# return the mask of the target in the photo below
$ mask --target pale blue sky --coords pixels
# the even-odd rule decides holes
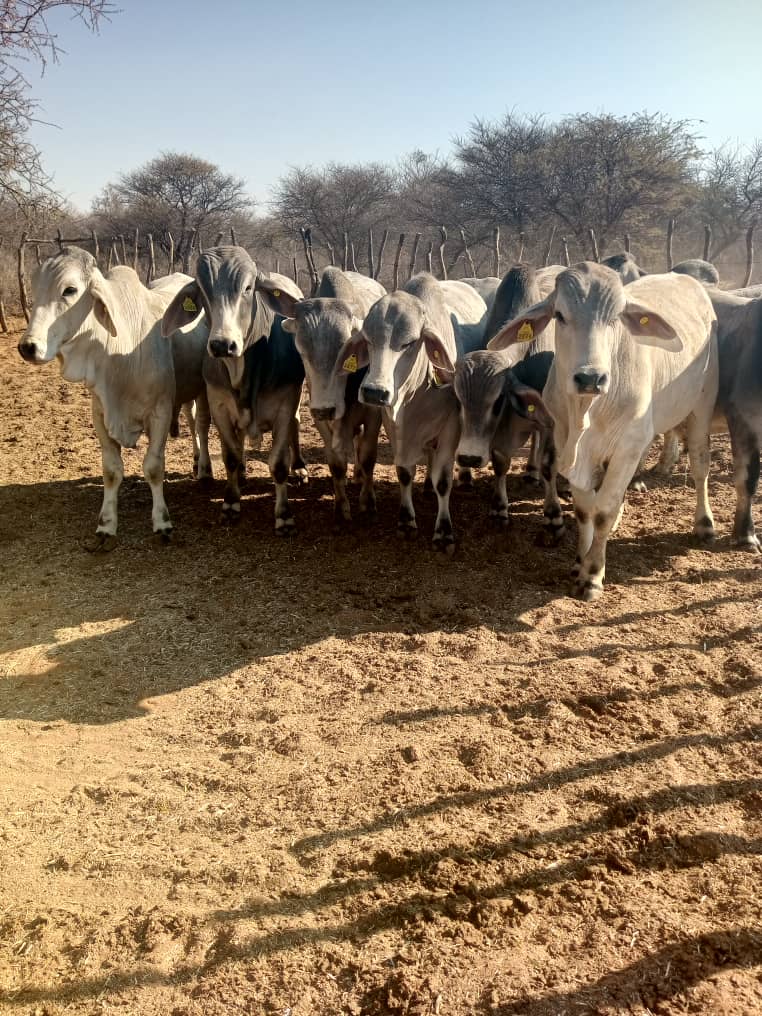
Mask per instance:
[[[748,143],[762,134],[761,0],[611,0],[523,2],[508,0],[379,0],[371,5],[343,0],[267,2],[228,0],[117,0],[122,9],[96,38],[66,17],[53,20],[66,55],[41,78],[30,75],[45,117],[60,128],[36,126],[33,135],[60,190],[82,209],[106,183],[164,150],[190,151],[244,177],[253,196],[267,202],[272,185],[289,166],[337,161],[392,161],[415,148],[447,154],[454,135],[462,134],[475,117],[495,119],[508,109],[557,117],[587,111],[623,114],[646,110],[694,120],[707,145]]]

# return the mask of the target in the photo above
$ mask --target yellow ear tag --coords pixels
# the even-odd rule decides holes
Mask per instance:
[[[645,326],[649,324],[649,318],[646,316],[642,316],[640,319],[639,323],[643,326]]]
[[[279,298],[281,294],[280,290],[272,290],[272,294],[274,298]]]
[[[196,304],[191,297],[186,297],[183,302],[183,310],[187,312],[197,312],[198,309]]]
[[[524,322],[517,332],[517,338],[519,342],[526,342],[531,340],[534,336],[533,327],[530,322]]]
[[[344,361],[343,365],[343,369],[349,373],[353,373],[357,371],[358,367],[358,361],[356,356],[352,354]]]
[[[530,404],[527,407],[527,411],[530,413],[534,413],[536,408],[534,404]]]
[[[438,364],[441,362],[440,350],[435,349],[433,352],[432,357],[433,355],[433,361]]]

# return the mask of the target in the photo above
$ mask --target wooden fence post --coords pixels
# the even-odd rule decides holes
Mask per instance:
[[[461,238],[464,249],[464,256],[468,264],[471,277],[476,278],[476,271],[473,259],[467,243],[465,230],[461,228],[460,233]]]
[[[439,248],[439,257],[441,272],[441,277],[444,281],[448,278],[444,251],[445,253],[445,247],[448,237],[445,226],[440,227],[441,242]]]
[[[100,250],[98,236],[94,229],[91,232],[91,238],[93,246],[93,252],[96,263],[96,265],[99,261],[100,255]]]
[[[372,229],[368,229],[368,243],[367,247],[368,253],[368,262],[367,273],[368,277],[373,278],[375,277],[373,244],[373,233]]]
[[[275,267],[274,269],[275,273],[280,274],[280,258],[276,256],[275,263]]]
[[[523,261],[525,246],[525,234],[522,230],[519,234],[519,249],[517,258],[517,262],[520,263]]]
[[[26,231],[22,233],[21,241],[17,253],[17,272],[18,276],[20,300],[23,314],[28,324],[30,319],[29,302],[26,286],[25,263],[25,248],[28,234]]]
[[[193,251],[194,240],[196,235],[196,229],[192,228],[190,231],[183,254],[183,270],[185,274],[191,274],[191,259]]]
[[[148,266],[146,276],[146,286],[155,278],[155,254],[152,233],[147,233],[148,257]]]
[[[296,255],[294,255],[292,261],[292,266],[293,278],[294,282],[298,285],[299,270],[298,268]]]
[[[552,248],[553,240],[555,236],[556,229],[556,225],[554,224],[551,229],[550,235],[547,242],[543,263],[544,267],[548,265]]]
[[[393,265],[393,291],[399,290],[399,268],[401,256],[405,241],[405,234],[403,231],[399,237]]]
[[[355,253],[355,245],[353,241],[350,243],[351,267],[351,271],[358,272]]]
[[[500,227],[496,225],[493,229],[493,261],[492,259],[493,277],[500,277]]]
[[[235,229],[232,225],[230,229],[231,242],[234,246],[238,246],[238,242],[236,233]]]
[[[382,270],[384,254],[389,234],[389,230],[385,228],[382,238],[378,253],[378,257],[374,275],[373,276],[374,279],[378,280]]]
[[[712,229],[709,224],[705,224],[704,229],[704,239],[703,260],[708,261],[710,260],[711,245],[712,237]]]
[[[0,273],[0,328],[6,335],[9,331],[3,298],[2,281],[2,276]],[[0,237],[0,253],[1,255],[4,241],[4,238]]]
[[[667,271],[671,271],[673,266],[673,238],[676,222],[675,218],[670,218],[668,223],[667,236]]]
[[[600,255],[597,241],[594,229],[590,226],[588,233],[591,243],[592,258],[595,262],[600,263]]]
[[[134,231],[133,252],[133,268],[136,273],[138,272],[139,264],[139,229],[137,226]]]
[[[122,263],[127,266],[128,260],[126,244],[125,237],[123,234],[119,234],[119,238],[121,250],[122,258]]]
[[[410,259],[408,273],[408,278],[411,278],[415,273],[417,254],[422,234],[418,232],[415,235]]]
[[[433,274],[433,261],[432,263],[434,241],[430,239],[428,249],[426,253],[426,270],[431,274]]]
[[[742,288],[750,285],[753,272],[754,255],[753,238],[756,222],[756,220],[751,223],[746,232],[746,246],[747,254],[746,271]]]
[[[174,273],[175,265],[175,246],[173,234],[167,229],[168,251],[168,274]]]
[[[570,259],[567,238],[566,236],[562,236],[561,238],[563,261],[566,267],[570,267]]]
[[[349,240],[347,231],[343,231],[343,253],[342,268],[345,272],[348,270],[349,260]]]
[[[39,267],[42,263],[41,253],[39,244],[35,244],[35,254],[36,262]]]
[[[311,229],[303,226],[300,230],[308,271],[311,282],[311,295],[314,296],[317,291],[319,284],[319,279],[312,250]]]
[[[214,246],[216,247],[220,246],[224,235],[224,231],[219,231],[215,237]]]
[[[631,253],[631,241],[630,232],[624,234],[624,248],[626,253]]]
[[[334,248],[332,244],[326,241],[326,246],[328,250],[330,262],[331,267],[336,265],[335,258],[335,253]]]

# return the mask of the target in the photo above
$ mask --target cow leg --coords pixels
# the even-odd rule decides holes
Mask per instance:
[[[495,476],[494,490],[490,512],[490,517],[498,524],[503,527],[507,527],[510,523],[509,508],[507,493],[507,474],[510,467],[510,458],[503,455],[493,448],[491,458],[492,466]]]
[[[556,546],[562,539],[564,532],[564,526],[563,513],[559,499],[557,481],[558,480],[556,451],[553,436],[550,434],[542,436],[537,435],[540,446],[542,478],[544,486],[543,525],[539,541],[544,546]]]
[[[653,469],[653,474],[663,477],[669,477],[672,473],[675,466],[679,462],[681,441],[679,432],[674,429],[667,432],[663,435],[663,445],[658,462]]]
[[[296,528],[295,522],[288,500],[289,459],[293,455],[294,437],[294,416],[290,406],[286,403],[277,414],[273,423],[271,454],[269,458],[269,466],[275,487],[275,532],[277,536],[285,536],[294,533]]]
[[[241,515],[241,499],[240,486],[244,452],[244,432],[238,430],[230,420],[226,420],[222,427],[219,421],[215,421],[220,435],[224,464],[226,472],[226,486],[223,494],[222,511],[222,522],[239,523]]]
[[[750,428],[740,418],[729,416],[728,420],[734,461],[734,484],[737,497],[732,542],[739,547],[760,553],[760,542],[756,534],[752,513],[753,500],[757,491],[760,473],[760,442]]]
[[[346,490],[347,470],[347,462],[342,452],[332,447],[327,452],[329,469],[333,480],[335,505],[334,503],[335,520],[338,523],[351,521],[351,512],[350,505]]]
[[[309,479],[306,464],[301,455],[299,429],[300,423],[298,414],[291,419],[289,427],[289,440],[291,455],[291,474],[297,484],[301,486],[307,484]]]
[[[628,455],[618,458],[613,456],[598,491],[583,491],[573,487],[574,503],[580,531],[574,595],[587,601],[598,599],[603,594],[603,582],[605,575],[606,548],[609,535],[621,516],[621,510],[626,490],[637,466],[637,460]]]
[[[415,462],[404,465],[397,465],[396,469],[400,490],[400,505],[398,521],[398,532],[400,536],[409,537],[417,534],[417,526],[412,497],[412,490],[415,471]]]
[[[524,481],[533,485],[539,485],[541,477],[543,449],[542,437],[538,431],[533,431],[530,440],[530,446],[525,471],[523,477]]]
[[[118,521],[118,493],[124,474],[120,445],[111,438],[107,431],[100,402],[93,395],[92,402],[92,417],[95,431],[101,446],[104,493],[95,536],[92,540],[86,543],[86,548],[91,551],[111,551],[115,545]]]
[[[708,498],[708,477],[710,465],[710,439],[709,434],[710,420],[700,420],[692,413],[687,422],[687,435],[690,469],[696,490],[696,505],[694,531],[701,541],[709,542],[714,539],[715,534],[713,517]]]
[[[172,416],[172,406],[159,404],[155,408],[149,419],[147,429],[148,447],[142,463],[144,476],[150,487],[152,496],[152,520],[153,532],[161,536],[165,542],[169,540],[172,530],[172,525],[168,509],[164,497],[163,487],[165,471],[165,448]]]
[[[356,444],[357,464],[360,471],[361,486],[360,499],[360,511],[367,516],[375,514],[376,510],[376,498],[374,484],[374,471],[376,463],[380,424],[374,423],[370,425],[365,424]]]
[[[201,482],[213,479],[213,473],[208,442],[211,423],[211,416],[207,394],[205,390],[198,394],[195,401],[195,434],[197,446],[194,442],[194,465],[196,458],[196,447],[198,447],[197,469],[193,472]]]
[[[433,538],[433,542],[436,549],[445,551],[449,555],[453,555],[455,548],[455,543],[449,507],[450,495],[453,483],[455,455],[460,435],[459,415],[453,414],[438,436],[436,448],[432,456],[432,478],[438,501],[438,510]]]
[[[192,474],[195,478],[198,474],[198,465],[200,454],[199,444],[197,434],[196,407],[194,402],[190,401],[183,404],[181,408],[190,432],[193,452],[193,463]],[[171,436],[178,436],[173,431]]]

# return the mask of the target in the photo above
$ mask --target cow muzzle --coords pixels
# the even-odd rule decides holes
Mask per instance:
[[[330,407],[311,407],[311,412],[316,421],[331,421],[335,419],[336,413],[336,408],[332,406]]]
[[[18,344],[18,351],[22,358],[27,362],[37,364],[45,362],[41,355],[39,347],[33,341],[25,340]]]
[[[600,372],[593,369],[577,371],[573,376],[574,387],[579,395],[595,395],[604,393],[608,390],[609,376],[607,372]]]
[[[237,343],[233,340],[222,338],[209,339],[208,347],[209,352],[212,356],[220,358],[225,357],[237,357],[239,354]]]
[[[464,468],[480,468],[484,465],[484,460],[482,456],[473,454],[457,454],[457,465]]]
[[[359,393],[361,402],[367,405],[386,407],[391,406],[391,393],[388,389],[379,387],[361,385]]]

